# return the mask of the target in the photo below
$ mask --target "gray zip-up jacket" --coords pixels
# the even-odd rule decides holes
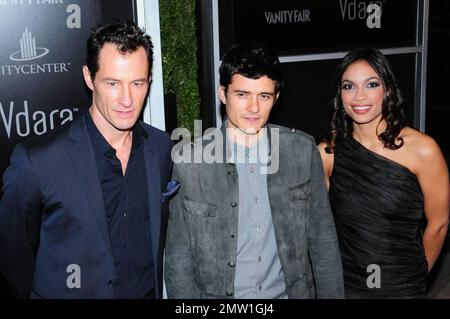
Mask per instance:
[[[175,147],[173,178],[181,183],[181,187],[177,195],[171,200],[165,254],[165,272],[164,277],[169,298],[233,298],[234,294],[235,261],[237,252],[237,240],[239,189],[237,172],[234,164],[226,162],[225,133],[224,127],[213,134],[191,144]],[[344,298],[343,278],[341,261],[333,217],[330,208],[320,156],[313,138],[305,133],[296,130],[268,124],[268,135],[271,161],[268,166],[278,167],[274,173],[267,175],[269,199],[279,257],[289,298]],[[200,155],[214,153],[218,160],[214,162],[190,163],[179,163],[181,158],[199,159]]]

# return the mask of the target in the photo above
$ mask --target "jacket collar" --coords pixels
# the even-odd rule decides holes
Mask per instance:
[[[223,137],[222,144],[222,150],[226,150],[223,154],[223,159],[225,163],[228,163],[231,155],[230,144],[228,141],[227,134],[227,119],[226,116],[220,128]],[[270,159],[272,154],[271,135],[271,130],[275,127],[269,123],[265,123],[267,124],[263,127],[265,128],[267,133],[268,152],[268,156]]]

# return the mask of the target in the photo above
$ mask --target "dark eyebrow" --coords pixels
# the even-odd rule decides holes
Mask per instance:
[[[111,81],[120,82],[120,80],[115,78],[109,77],[105,77],[107,78],[103,78],[102,81]],[[136,82],[141,81],[145,82],[149,80],[145,78],[140,78],[135,80],[131,81],[133,82]]]
[[[381,79],[379,77],[375,76],[373,77],[371,77],[365,80],[365,82],[367,82],[372,80],[376,80],[381,81]],[[341,83],[346,82],[350,82],[348,83],[354,84],[354,82],[351,82],[353,81],[347,79],[343,79]]]
[[[144,78],[140,78],[132,81],[134,82],[143,81],[144,82],[148,81],[148,79]]]
[[[105,77],[107,78],[103,78],[102,81],[114,81],[118,82],[120,80],[110,77]]]
[[[371,81],[372,80],[376,80],[381,81],[381,79],[379,77],[375,76],[373,77],[368,78],[365,82]]]
[[[262,94],[274,96],[275,94],[272,92],[261,92],[258,94]]]
[[[248,91],[236,89],[232,91],[235,93],[241,93],[250,94],[250,92]],[[274,96],[275,94],[272,92],[267,92],[263,91],[265,92],[261,92],[257,93],[260,95],[262,94]]]

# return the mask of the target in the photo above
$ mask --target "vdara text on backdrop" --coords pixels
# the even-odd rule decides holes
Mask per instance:
[[[19,109],[14,101],[10,101],[9,104],[0,102],[0,115],[1,121],[0,130],[3,126],[6,134],[9,139],[16,135],[20,137],[25,137],[31,134],[40,135],[45,133],[49,130],[51,130],[58,126],[62,125],[69,121],[73,120],[73,112],[78,112],[78,107],[70,108],[53,108],[44,112],[43,110],[35,110],[30,112],[28,108],[28,100],[23,100],[23,109]]]

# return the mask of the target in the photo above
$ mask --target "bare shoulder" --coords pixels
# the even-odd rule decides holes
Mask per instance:
[[[428,135],[410,127],[405,127],[402,131],[400,135],[404,140],[405,146],[409,151],[409,153],[418,159],[421,159],[425,160],[430,159],[436,156],[442,156],[442,153],[438,145],[433,138]]]
[[[320,155],[321,156],[324,169],[326,176],[330,176],[333,167],[334,159],[334,154],[332,153],[327,153],[326,150],[327,144],[326,142],[322,142],[316,147],[318,147]]]
[[[444,157],[438,145],[434,139],[428,135],[412,128],[407,127],[402,130],[400,135],[404,140],[404,144],[405,150],[410,158],[414,162],[415,170],[419,173],[424,167],[435,166],[433,165],[442,166],[446,166]]]
[[[321,143],[317,145],[317,146],[322,157],[323,158],[332,158],[334,157],[333,153],[327,153],[326,149],[327,147],[327,143],[325,142],[321,142]]]

